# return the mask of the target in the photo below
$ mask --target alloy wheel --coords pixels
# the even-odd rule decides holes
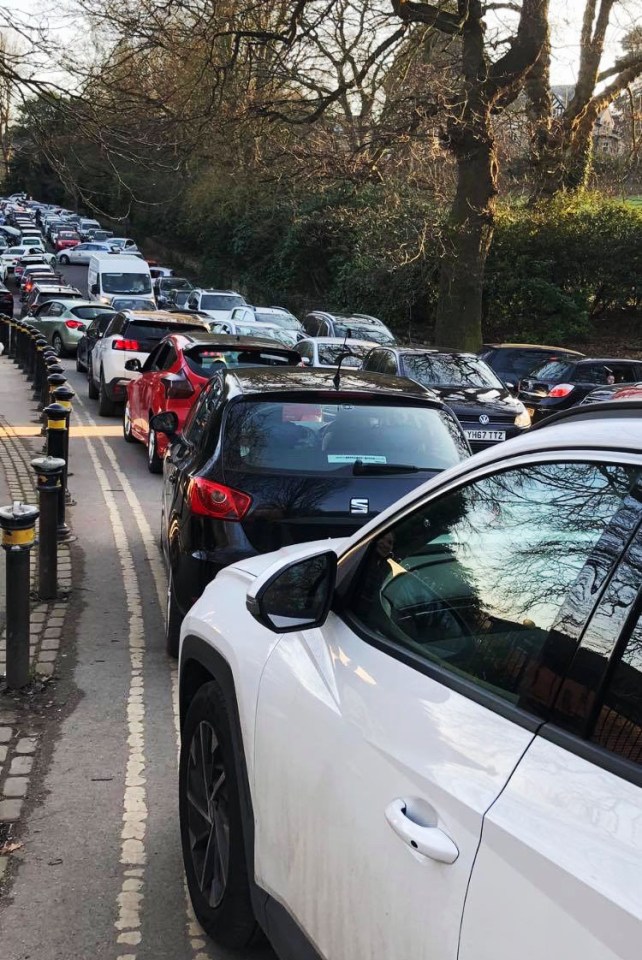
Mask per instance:
[[[208,721],[202,720],[195,729],[190,746],[186,773],[187,823],[190,853],[195,875],[202,895],[211,907],[217,907],[222,901],[227,885],[229,869],[230,843],[229,804],[226,774],[218,738],[213,727]]]

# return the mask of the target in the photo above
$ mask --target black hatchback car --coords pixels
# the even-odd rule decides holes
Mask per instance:
[[[361,369],[388,375],[392,374],[411,378],[432,391],[455,412],[474,452],[481,450],[520,434],[530,427],[530,418],[521,402],[515,398],[484,361],[473,354],[428,349],[376,348],[367,355]]]
[[[538,422],[554,413],[578,404],[590,393],[600,386],[632,384],[642,380],[642,361],[607,358],[587,358],[575,362],[561,359],[552,360],[536,368],[521,382],[519,396],[531,415],[533,422]]]
[[[510,389],[517,389],[520,380],[528,375],[535,367],[539,367],[548,360],[560,359],[573,361],[583,358],[584,354],[566,348],[535,344],[511,343],[484,344],[479,355],[495,372]]]
[[[438,472],[466,458],[471,452],[455,416],[437,399],[409,380],[351,371],[342,376],[337,390],[331,371],[296,368],[255,367],[222,371],[212,378],[191,411],[181,436],[173,436],[178,420],[170,411],[152,417],[151,427],[172,437],[164,463],[162,539],[169,570],[167,651],[176,657],[182,618],[217,572],[228,564],[292,544],[329,537],[348,536],[390,504]]]

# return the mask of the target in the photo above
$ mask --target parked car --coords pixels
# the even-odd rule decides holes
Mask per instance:
[[[106,309],[90,301],[73,299],[68,300],[62,297],[45,302],[36,308],[25,318],[45,336],[57,354],[63,356],[75,354],[80,340],[85,334],[87,326]]]
[[[2,274],[2,278],[5,282],[13,276],[16,264],[23,258],[33,253],[38,255],[42,252],[36,248],[19,245],[15,245],[4,249],[0,255],[0,271]]]
[[[248,321],[240,322],[231,319],[214,321],[209,320],[209,327],[212,332],[244,337],[266,337],[290,347],[295,347],[299,340],[297,331],[285,329],[275,324],[260,322],[252,322]],[[211,315],[206,312],[207,317]]]
[[[484,345],[479,355],[495,372],[510,389],[517,390],[521,379],[525,377],[535,368],[550,360],[573,360],[583,358],[584,354],[564,348],[543,345],[514,343],[494,343]]]
[[[167,276],[160,276],[153,280],[153,290],[157,304],[161,308],[169,308],[170,304],[177,305],[169,299],[173,291],[180,291],[186,295],[180,306],[184,306],[188,296],[193,287],[190,281],[183,277]]]
[[[76,370],[80,372],[88,372],[89,357],[96,341],[102,337],[115,313],[112,307],[97,304],[92,302],[96,313],[94,319],[88,323],[85,331],[78,342],[76,352]]]
[[[381,321],[362,315],[345,315],[333,314],[321,311],[314,311],[306,316],[303,321],[303,327],[309,337],[327,337],[369,340],[379,344],[395,344],[395,339],[391,332]]]
[[[54,244],[55,251],[59,253],[60,251],[70,249],[80,244],[81,239],[78,233],[72,230],[66,229],[61,229],[56,234]]]
[[[635,828],[642,805],[642,430],[642,405],[620,405],[610,413],[587,409],[479,455],[418,488],[350,539],[324,540],[237,563],[221,571],[183,621],[179,672],[181,735],[179,809],[187,885],[199,923],[219,943],[241,949],[263,928],[279,956],[346,960],[432,957],[486,960],[584,957],[634,960],[642,933],[642,834]]]
[[[191,289],[178,289],[174,288],[167,291],[166,298],[165,308],[170,310],[183,309],[187,309],[187,301],[191,292]]]
[[[140,252],[136,242],[130,238],[114,237],[112,236],[109,241],[111,245],[117,247],[121,254],[136,253]]]
[[[316,367],[336,368],[341,355],[348,353],[351,355],[343,357],[342,368],[360,368],[365,358],[372,349],[377,346],[374,342],[331,337],[304,338],[297,342],[296,348],[308,366]]]
[[[74,247],[60,252],[57,256],[58,262],[63,265],[69,264],[88,265],[92,254],[99,253],[111,253],[113,248],[107,243],[101,243],[93,241],[79,243]]]
[[[228,369],[245,366],[297,366],[302,362],[299,353],[265,339],[232,337],[197,332],[189,334],[176,334],[168,336],[151,352],[142,366],[140,378],[129,381],[123,419],[124,438],[129,442],[138,440],[147,446],[148,466],[151,473],[162,473],[162,462],[167,445],[167,437],[149,428],[149,421],[156,414],[170,409],[177,414],[177,433],[182,430],[187,416],[203,388],[214,373],[223,368]]]
[[[95,341],[88,360],[88,394],[91,399],[99,399],[98,412],[102,417],[116,414],[118,404],[127,400],[127,381],[137,378],[139,370],[129,362],[135,359],[139,361],[139,369],[160,340],[172,332],[208,331],[206,324],[197,318],[178,317],[168,312],[120,311],[114,315],[103,336]]]
[[[586,358],[578,361],[570,360],[551,360],[534,369],[520,384],[519,399],[524,403],[534,423],[555,412],[576,405],[599,385],[605,386],[634,383],[642,378],[642,361],[626,360],[607,358]]]
[[[623,387],[616,393],[612,399],[617,401],[642,400],[642,383],[637,383],[630,386]]]
[[[636,389],[641,384],[635,384],[628,388],[623,389],[621,384],[614,384],[597,388],[586,395],[579,405],[583,406],[606,402],[620,398],[620,394],[624,393],[628,390],[632,390],[634,394]]]
[[[217,572],[233,561],[250,558],[286,544],[323,536],[348,535],[422,480],[468,456],[469,448],[454,415],[414,383],[400,378],[378,378],[355,370],[344,373],[339,389],[330,388],[326,371],[270,368],[225,371],[212,378],[194,406],[181,435],[176,437],[178,422],[175,414],[169,411],[152,418],[150,428],[173,438],[164,462],[162,541],[169,568],[168,651],[176,655],[181,618]]]
[[[363,360],[363,369],[378,373],[408,376],[436,394],[456,413],[474,452],[518,435],[531,426],[531,419],[522,402],[516,399],[486,363],[474,354],[426,349],[383,348],[377,347]]]
[[[88,240],[93,232],[102,228],[100,224],[96,219],[81,218],[78,225],[78,231],[83,241]]]
[[[257,307],[248,305],[236,307],[232,310],[230,320],[241,323],[248,322],[254,322],[267,323],[278,326],[284,329],[299,332],[303,338],[305,334],[302,323],[286,309],[278,307]]]
[[[14,304],[13,295],[3,283],[0,283],[0,315],[13,317],[14,311]]]
[[[116,311],[131,310],[138,312],[154,312],[158,310],[156,303],[152,300],[146,298],[134,297],[113,297],[111,304],[112,308]]]
[[[54,272],[51,268],[43,265],[41,269],[35,268],[31,268],[23,273],[19,287],[21,300],[26,300],[36,284],[60,284],[64,282],[62,277]]]
[[[113,231],[106,230],[102,229],[92,229],[88,231],[88,239],[92,242],[105,243],[103,242],[110,241],[113,236]]]
[[[246,304],[244,298],[239,294],[233,291],[195,288],[191,290],[187,302],[188,309],[207,313],[213,320],[224,320],[229,318],[234,307]]]

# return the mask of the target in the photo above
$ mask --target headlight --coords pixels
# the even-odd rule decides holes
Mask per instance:
[[[531,418],[525,407],[521,406],[521,410],[517,415],[515,419],[515,426],[519,428],[529,428],[531,425]]]

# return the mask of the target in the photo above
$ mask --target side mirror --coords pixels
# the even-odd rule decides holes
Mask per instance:
[[[125,369],[132,372],[141,372],[142,368],[139,358],[132,358],[127,360],[125,364]]]
[[[337,556],[332,550],[291,562],[284,566],[280,562],[276,571],[272,567],[259,579],[248,593],[246,600],[247,609],[256,620],[272,632],[284,633],[321,627],[327,618],[334,592],[337,567]]]
[[[505,387],[511,392],[513,393],[517,392],[518,388],[517,384],[513,381],[505,380],[504,383]]]
[[[99,286],[96,282],[96,284],[92,284],[90,288],[90,292],[94,295],[98,295],[99,291]]]
[[[311,359],[308,357],[302,357],[301,360],[301,365],[306,367],[311,365]]]
[[[178,417],[173,411],[164,411],[153,416],[149,421],[149,425],[156,433],[160,433],[170,437],[174,437],[178,430]]]

